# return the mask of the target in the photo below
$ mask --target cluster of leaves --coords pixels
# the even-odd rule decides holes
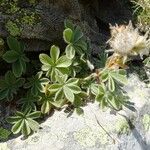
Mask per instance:
[[[150,23],[150,4],[149,0],[132,0],[132,4],[133,3],[135,8],[134,9],[134,13],[135,13],[137,17],[139,22],[143,24],[141,25],[149,25]]]
[[[112,109],[118,110],[122,109],[123,105],[129,108],[133,109],[133,104],[128,102],[126,97],[122,89],[122,85],[126,84],[127,80],[126,75],[126,71],[122,69],[117,70],[113,70],[105,67],[101,69],[97,69],[95,73],[91,73],[88,77],[87,75],[89,71],[95,68],[89,60],[88,54],[89,46],[88,42],[81,31],[80,27],[74,26],[71,22],[67,21],[65,23],[65,29],[63,33],[63,38],[66,44],[65,50],[62,54],[58,46],[51,46],[49,55],[43,53],[39,55],[39,59],[42,65],[40,72],[27,79],[22,77],[26,72],[26,65],[29,61],[24,52],[25,46],[15,38],[11,37],[8,37],[7,42],[10,50],[9,50],[3,55],[3,59],[8,63],[12,63],[12,71],[8,71],[5,75],[5,78],[0,81],[0,100],[12,101],[17,99],[17,108],[19,109],[14,116],[8,118],[7,121],[13,124],[12,131],[15,135],[21,132],[24,136],[28,136],[32,131],[36,131],[39,127],[39,124],[34,120],[38,118],[42,115],[48,114],[53,109],[61,108],[65,105],[71,105],[72,107],[79,115],[83,113],[83,109],[82,108],[88,99],[92,99],[97,100],[100,104],[101,108],[108,107]],[[25,92],[25,96],[23,96],[19,99],[17,93],[20,89],[21,87],[24,94]]]
[[[0,140],[7,140],[11,133],[10,131],[2,127],[0,127]]]

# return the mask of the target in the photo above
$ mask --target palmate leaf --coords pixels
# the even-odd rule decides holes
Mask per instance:
[[[63,74],[67,74],[69,73],[68,68],[72,63],[72,61],[65,56],[63,56],[59,57],[60,53],[60,51],[58,47],[54,45],[53,45],[50,50],[50,56],[52,57],[47,56],[49,55],[44,54],[40,54],[39,57],[40,60],[43,65],[42,68],[43,71],[46,71],[46,75],[50,77],[52,81],[56,81],[56,76],[62,75]]]
[[[40,97],[38,96],[33,95],[30,91],[28,93],[27,91],[26,97],[21,98],[18,103],[22,105],[22,111],[24,111],[25,112],[30,110],[31,112],[31,110],[36,111],[36,104],[34,104],[40,100]]]
[[[21,112],[16,112],[16,115],[12,117],[7,118],[7,121],[11,123],[12,124],[13,124],[11,131],[15,134],[17,134],[21,132],[24,136],[28,136],[31,132],[31,131],[35,131],[39,128],[39,124],[34,120],[33,119],[39,118],[41,114],[41,112],[37,111],[31,113],[29,112],[25,113]]]
[[[50,91],[48,92],[55,93],[55,99],[54,97],[55,102],[57,100],[63,99],[64,95],[66,99],[73,103],[74,99],[75,95],[74,97],[75,94],[79,94],[81,91],[80,87],[77,84],[79,80],[80,79],[72,78],[71,78],[67,80],[68,76],[66,75],[65,75],[61,77],[57,77],[57,81],[60,83],[57,83],[50,85],[48,90]]]
[[[22,78],[20,78],[16,79],[16,78],[12,72],[10,71],[9,71],[5,74],[5,78],[1,80],[0,81],[0,86],[1,84],[0,89],[0,100],[4,99],[11,100],[13,99],[14,94],[17,94],[17,92],[22,85],[24,84],[25,80]]]
[[[24,85],[24,88],[31,88],[31,91],[33,95],[37,96],[39,92],[44,92],[45,91],[45,87],[43,87],[49,83],[49,79],[45,78],[42,78],[42,72],[38,72],[35,76],[33,76],[30,78],[28,78],[28,82]]]
[[[81,55],[86,53],[87,55],[87,51],[88,47],[87,43],[79,26],[75,27],[72,25],[71,24],[73,23],[68,23],[68,22],[67,20],[65,24],[66,28],[63,33],[63,37],[64,41],[68,44],[65,51],[66,53],[67,58],[72,59],[74,58],[76,51],[78,55],[81,56]]]
[[[100,75],[100,80],[104,81],[103,82],[108,84],[108,87],[109,91],[114,92],[116,88],[116,84],[119,83],[119,85],[122,84],[122,85],[127,84],[127,82],[126,71],[122,69],[116,70],[111,70],[105,69],[105,71],[104,69]]]
[[[8,37],[7,39],[7,43],[10,49],[10,50],[8,51],[3,55],[3,59],[8,63],[12,63],[12,68],[13,72],[16,77],[20,77],[24,72],[25,74],[26,68],[26,63],[29,62],[29,59],[25,56],[24,51],[24,45],[17,40],[16,38],[12,37]]]

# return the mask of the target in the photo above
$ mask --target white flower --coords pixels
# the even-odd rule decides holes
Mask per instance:
[[[143,35],[145,36],[140,35],[137,29],[134,29],[131,22],[128,22],[130,23],[126,26],[117,26],[119,25],[114,26],[110,26],[111,32],[111,38],[108,42],[115,53],[116,53],[123,56],[138,55],[138,54],[142,57],[144,55],[148,55],[150,51],[150,38],[148,41],[147,37],[148,34]]]

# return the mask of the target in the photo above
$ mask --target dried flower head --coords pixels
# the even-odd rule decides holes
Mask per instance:
[[[126,26],[117,26],[119,25],[114,26],[110,26],[111,32],[111,38],[108,42],[112,48],[114,52],[118,54],[126,57],[132,55],[138,55],[138,54],[142,57],[144,55],[148,55],[150,51],[150,39],[146,39],[148,38],[148,33],[143,36],[139,34],[138,29],[134,29],[131,22],[128,22],[130,23]]]

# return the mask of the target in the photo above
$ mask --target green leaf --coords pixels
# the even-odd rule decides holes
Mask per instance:
[[[79,81],[79,79],[75,78],[70,78],[66,83],[68,86],[71,85],[77,84]]]
[[[76,85],[68,85],[70,86],[66,86],[70,89],[71,89],[72,92],[76,94],[79,94],[81,91],[80,87]]]
[[[59,47],[58,47],[54,45],[53,45],[50,50],[50,55],[53,61],[53,62],[57,62],[55,61],[59,58],[60,52]]]
[[[20,77],[22,73],[23,69],[22,65],[18,59],[16,62],[12,64],[12,68],[13,72],[16,77]]]
[[[62,98],[59,99],[61,100],[52,101],[51,104],[58,108],[61,108],[66,102],[66,100]]]
[[[67,19],[68,20],[65,20],[64,24],[66,29],[67,28],[71,28],[69,29],[74,30],[74,26],[72,22],[73,21],[71,21]]]
[[[8,90],[6,89],[4,90],[0,90],[0,100],[2,100],[7,97],[8,93]]]
[[[68,59],[73,59],[75,55],[75,48],[74,50],[73,46],[69,45],[66,47],[65,53],[66,51],[66,55]]]
[[[81,31],[80,27],[77,26],[74,32],[74,41],[73,39],[74,43],[78,41],[83,37],[83,33]]]
[[[16,85],[19,89],[19,87],[23,86],[24,82],[25,84],[25,79],[24,78],[20,78],[16,81]]]
[[[8,123],[14,124],[18,122],[21,118],[21,116],[11,116],[13,117],[9,117],[7,118],[7,122],[10,122]]]
[[[18,52],[21,52],[21,49],[19,41],[15,38],[11,36],[7,38],[7,43],[10,49]]]
[[[60,68],[63,67],[61,68],[69,67],[72,63],[70,59],[69,59],[65,56],[61,56],[56,62],[56,67]]]
[[[79,116],[80,115],[84,114],[84,110],[81,108],[76,108],[76,112]]]
[[[106,71],[102,72],[101,77],[102,81],[105,82],[108,80],[108,73],[109,72]]]
[[[19,117],[24,118],[24,113],[22,112],[16,111],[16,116],[21,116]]]
[[[27,114],[27,117],[30,118],[35,119],[40,117],[41,116],[41,112],[40,111],[36,111],[34,112],[33,112],[29,114]]]
[[[103,98],[100,102],[100,106],[102,110],[103,109],[107,106],[106,99],[105,97],[104,100]]]
[[[42,65],[42,66],[41,70],[44,71],[49,71],[51,69],[51,65]]]
[[[43,64],[47,66],[51,65],[49,66],[51,66],[55,65],[54,64],[51,58],[46,54],[41,54],[40,53],[39,58],[42,64]]]
[[[53,84],[49,87],[49,91],[52,92],[56,92],[63,86],[60,84],[55,83],[57,84]]]
[[[115,83],[111,76],[109,76],[108,81],[108,89],[112,92],[116,91],[115,90]]]
[[[115,72],[111,72],[111,76],[117,81],[122,84],[127,84],[128,80],[127,80],[126,76],[123,75]]]
[[[57,73],[55,68],[54,67],[51,71],[50,76],[52,82],[55,82],[56,80]]]
[[[80,107],[82,104],[82,98],[80,96],[76,95],[75,94],[75,98],[73,104],[75,107]]]
[[[73,35],[73,31],[69,28],[68,28],[64,30],[63,35],[64,41],[67,43],[71,43],[71,40]]]
[[[65,96],[67,99],[68,100],[73,103],[74,101],[74,95],[71,89],[70,89],[66,86],[63,87],[63,88]]]
[[[39,128],[39,123],[32,119],[29,118],[27,119],[28,125],[33,131],[37,131]]]
[[[14,124],[11,130],[14,134],[17,134],[21,131],[23,124],[22,120],[19,120],[18,122]]]
[[[97,95],[98,93],[98,84],[92,83],[91,86],[91,91],[93,95]]]
[[[51,105],[49,101],[45,101],[42,105],[41,108],[41,112],[44,114],[48,113],[51,109]]]
[[[119,110],[121,107],[119,100],[115,99],[117,98],[112,95],[109,95],[108,98],[108,100],[111,105],[111,107],[116,108],[114,109]]]
[[[104,85],[99,85],[99,88],[98,95],[96,95],[96,100],[99,102],[103,101],[105,94],[105,92]]]
[[[55,95],[54,101],[59,101],[63,99],[64,93],[63,95],[63,90],[61,89],[59,89]]]
[[[15,51],[13,50],[9,50],[11,51],[7,51],[3,56],[3,59],[8,63],[13,63],[19,58],[19,54]]]
[[[24,122],[22,126],[22,131],[21,131],[24,136],[28,136],[31,132],[31,129],[30,128],[27,120],[24,120]]]

